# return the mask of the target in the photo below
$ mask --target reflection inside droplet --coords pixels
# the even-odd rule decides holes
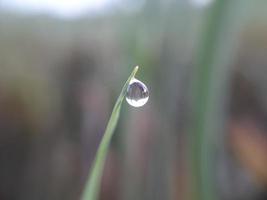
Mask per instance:
[[[132,106],[136,107],[140,107],[147,103],[149,97],[149,93],[147,88],[145,84],[138,80],[134,78],[130,81],[128,88],[127,87],[126,101]]]

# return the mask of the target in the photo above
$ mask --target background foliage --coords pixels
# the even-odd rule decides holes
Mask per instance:
[[[154,200],[171,199],[203,199],[202,195],[214,195],[214,199],[232,200],[245,199],[266,199],[267,167],[266,89],[267,85],[267,24],[266,3],[260,0],[252,1],[245,0],[227,1],[218,0],[205,5],[198,1],[176,0],[162,1],[158,0],[134,1],[128,0],[129,4],[119,3],[102,12],[74,18],[64,18],[42,13],[19,12],[7,10],[0,2],[0,166],[0,199],[7,200],[33,199],[68,200],[79,199],[97,148],[106,126],[112,108],[128,73],[137,64],[143,69],[138,78],[146,83],[150,91],[150,98],[148,104],[138,110],[124,103],[122,107],[121,117],[109,152],[101,187],[100,199]]]

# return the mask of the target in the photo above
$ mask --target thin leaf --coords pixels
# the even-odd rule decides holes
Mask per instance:
[[[233,49],[237,46],[235,42],[236,39],[233,33],[237,30],[236,26],[232,26],[237,24],[233,14],[237,11],[233,3],[237,1],[225,0],[215,0],[211,6],[207,16],[206,23],[197,55],[196,62],[196,74],[193,92],[193,124],[191,133],[192,167],[193,200],[213,200],[217,199],[215,180],[216,180],[214,168],[215,164],[216,152],[215,140],[223,129],[223,119],[225,112],[224,103],[226,100],[225,86],[226,87],[231,65],[230,64],[233,54]]]
[[[111,115],[104,134],[100,144],[98,148],[94,162],[92,166],[89,178],[85,186],[83,194],[81,199],[84,200],[97,200],[99,192],[101,180],[103,172],[103,170],[111,139],[114,133],[119,117],[120,113],[121,105],[125,96],[126,96],[127,88],[132,78],[134,77],[138,70],[138,66],[136,66],[132,72],[128,79],[124,85],[120,94],[116,102]]]

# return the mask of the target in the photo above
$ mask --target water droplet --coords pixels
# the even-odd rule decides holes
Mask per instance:
[[[147,88],[145,84],[138,80],[134,78],[130,81],[128,88],[127,89],[126,100],[131,106],[136,107],[140,107],[147,103],[149,97],[149,93]]]

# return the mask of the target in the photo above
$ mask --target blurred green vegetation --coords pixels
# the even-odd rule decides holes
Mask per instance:
[[[0,199],[7,200],[34,199],[67,200],[79,199],[97,148],[106,126],[108,118],[122,84],[134,65],[138,65],[143,69],[139,77],[148,85],[150,97],[148,104],[138,110],[123,103],[121,117],[108,156],[101,187],[100,199],[152,200],[173,199],[221,199],[225,200],[266,199],[267,167],[266,155],[267,151],[266,105],[267,67],[267,4],[263,1],[219,0],[203,6],[196,4],[194,0],[160,1],[146,0],[141,8],[133,12],[116,8],[103,14],[72,19],[57,18],[48,15],[10,12],[1,7],[0,22]]]

